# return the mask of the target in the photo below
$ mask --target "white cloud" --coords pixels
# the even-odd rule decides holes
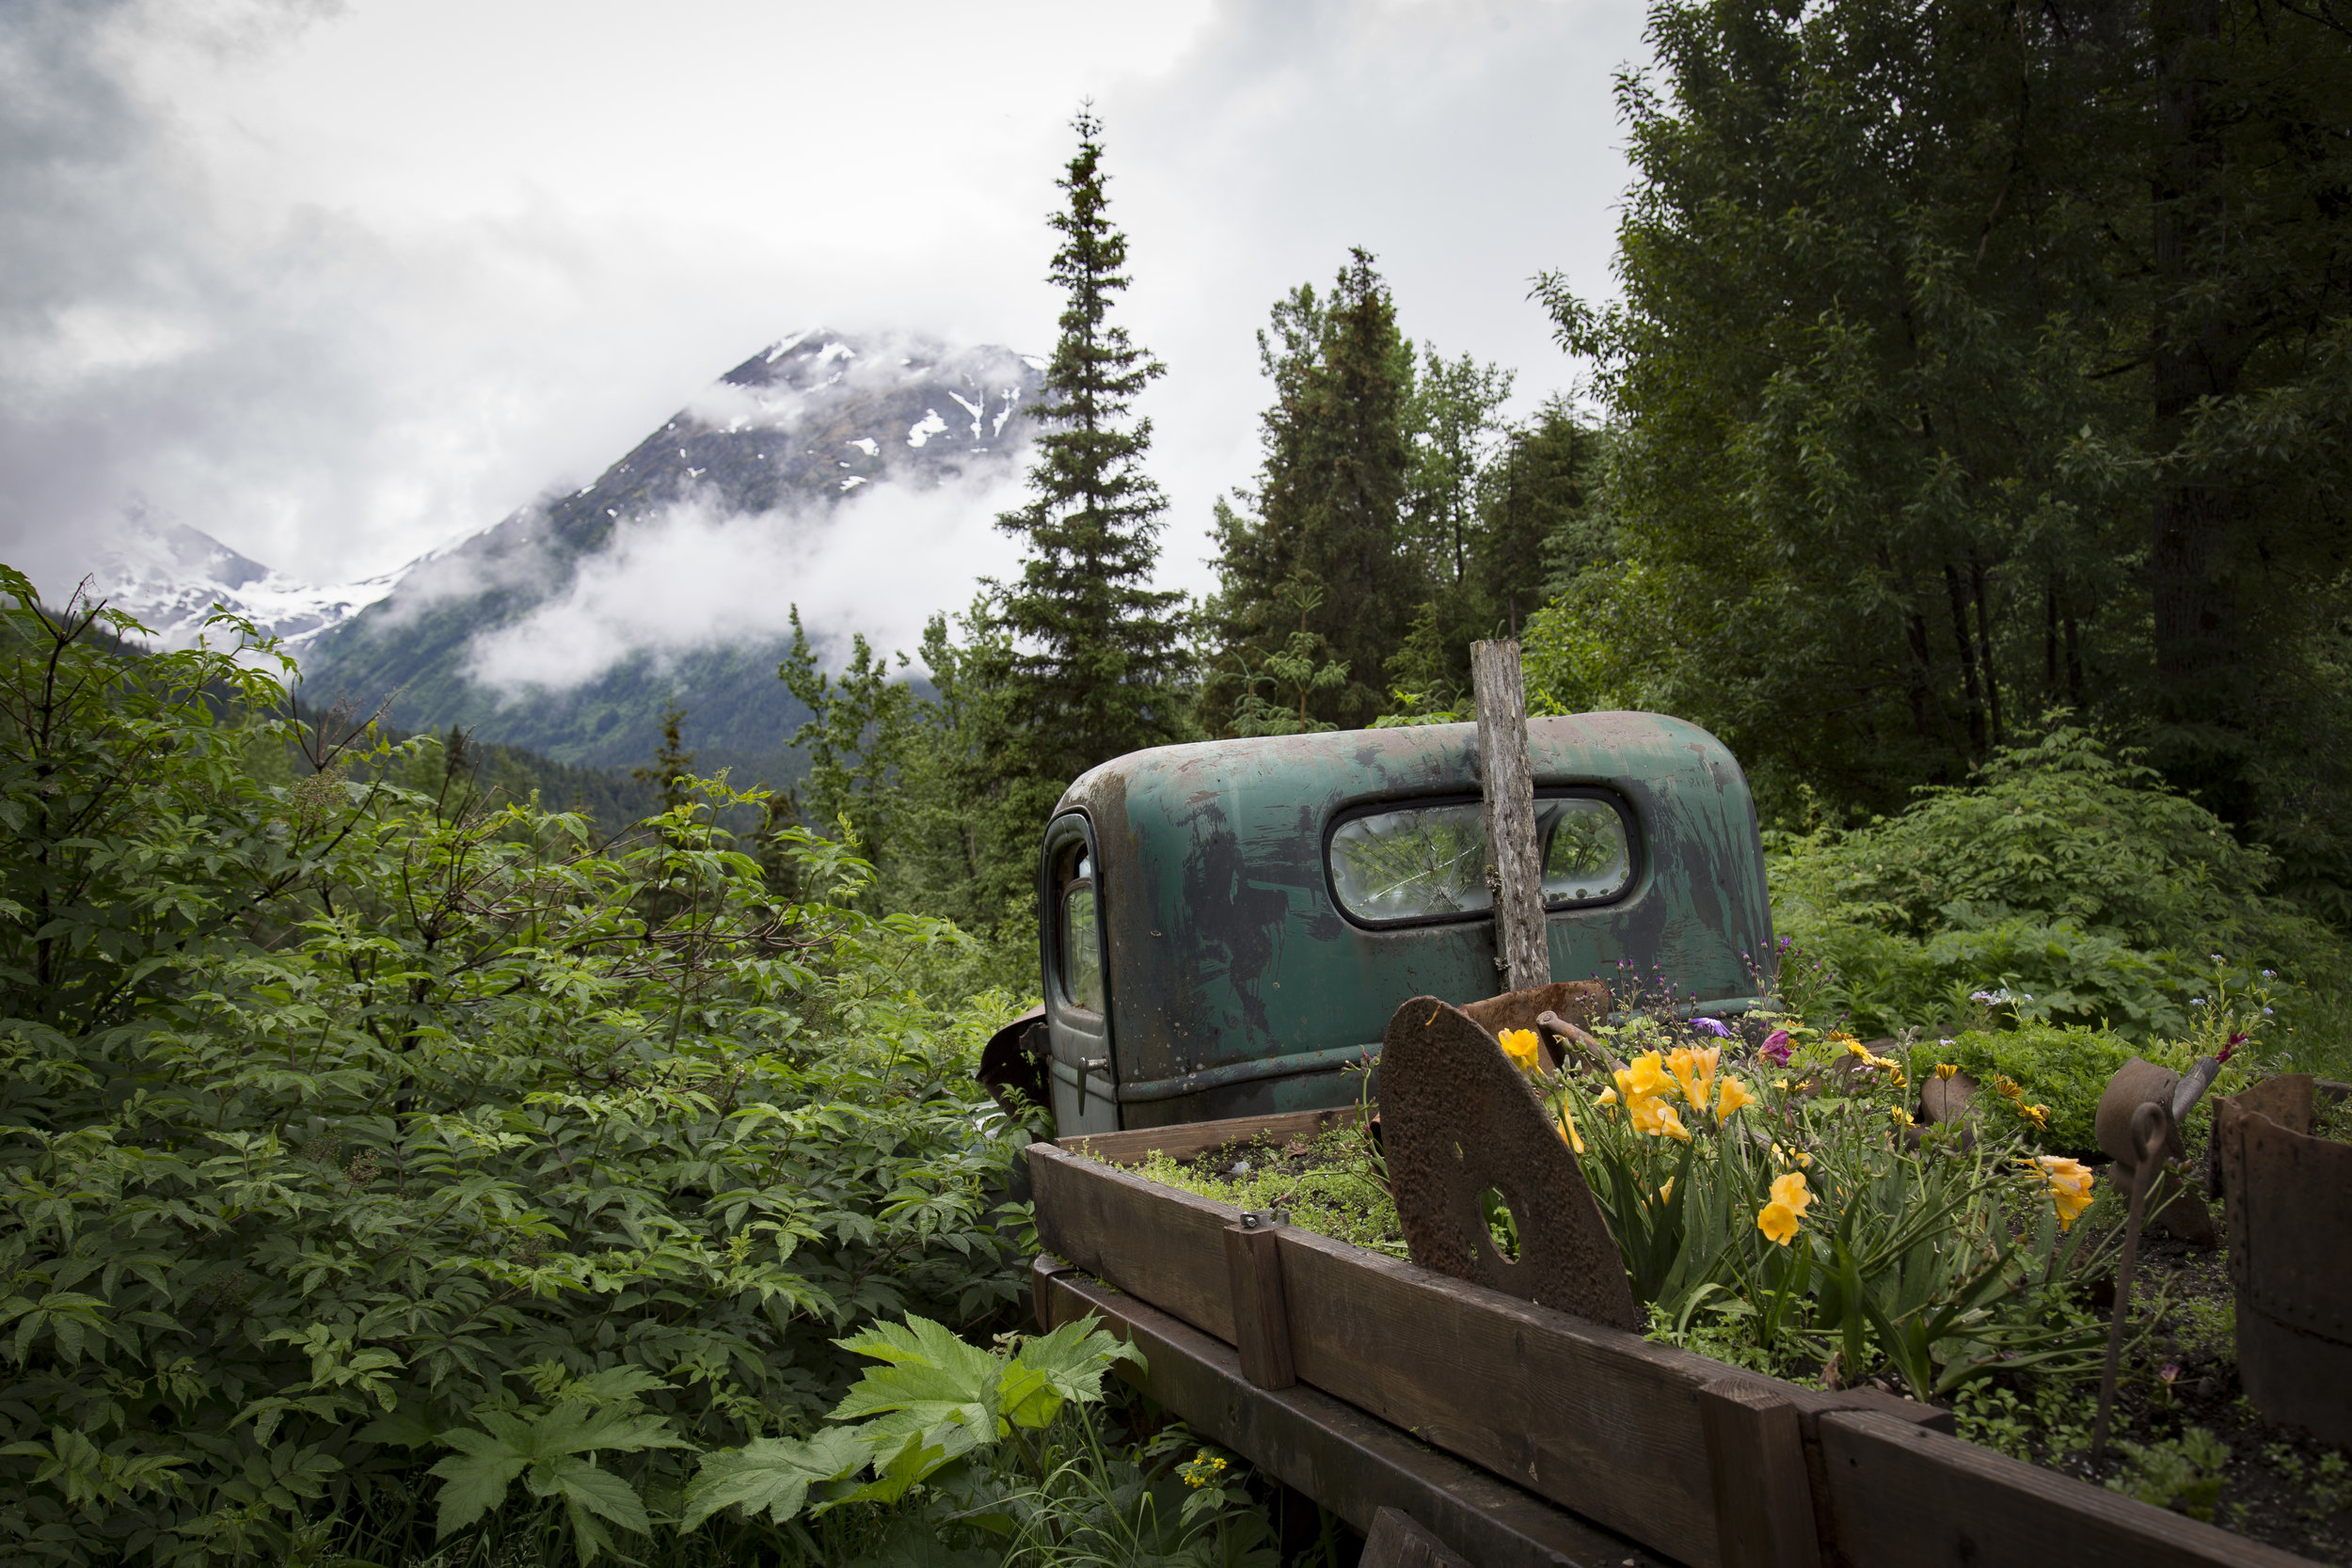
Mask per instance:
[[[812,639],[838,646],[859,632],[881,649],[914,651],[930,614],[964,608],[978,574],[1009,575],[1017,561],[1017,546],[993,528],[994,515],[1018,504],[1023,482],[1018,471],[996,471],[928,489],[888,483],[863,488],[836,505],[754,515],[725,513],[698,499],[678,503],[654,518],[623,526],[612,547],[587,561],[566,590],[520,620],[477,638],[469,661],[470,678],[520,697],[532,689],[561,692],[581,686],[637,652],[671,657],[691,648],[730,646],[788,636],[788,613],[796,603]]]
[[[1106,8],[1067,0],[1007,8],[913,2],[885,8],[736,0],[651,9],[630,0],[358,0],[338,9],[256,0],[14,0],[0,37],[0,552],[50,584],[87,567],[99,532],[129,504],[202,529],[255,560],[321,583],[370,576],[476,531],[552,485],[583,483],[739,359],[797,325],[918,332],[1043,353],[1060,304],[1042,277],[1072,109],[1090,94],[1106,123],[1114,217],[1129,230],[1134,282],[1120,317],[1171,367],[1141,404],[1157,421],[1153,469],[1172,500],[1163,570],[1172,585],[1201,588],[1210,499],[1254,470],[1261,386],[1252,336],[1272,299],[1301,279],[1326,283],[1352,243],[1377,251],[1408,333],[1518,368],[1523,407],[1569,378],[1525,282],[1547,266],[1602,295],[1623,169],[1611,75],[1643,57],[1641,0],[1296,0]]]

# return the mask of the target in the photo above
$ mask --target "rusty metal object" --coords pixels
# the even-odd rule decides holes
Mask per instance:
[[[1019,1119],[1032,1109],[1050,1109],[1052,1104],[1048,1077],[1045,1009],[1041,1005],[1028,1010],[993,1035],[984,1047],[976,1078],[1008,1114]]]
[[[1559,1064],[1549,1042],[1545,1019],[1565,1017],[1583,1026],[1606,1015],[1611,1000],[1607,987],[1597,980],[1552,982],[1499,995],[1463,1006],[1462,1012],[1498,1037],[1506,1029],[1523,1029],[1536,1032],[1549,1068],[1556,1069]]]
[[[1573,1156],[1525,1077],[1507,1060],[1493,1036],[1462,1010],[1425,995],[1400,1006],[1387,1027],[1381,1061],[1381,1099],[1386,1163],[1411,1259],[1425,1267],[1604,1323],[1637,1330],[1643,1323],[1613,1240]],[[1488,1232],[1479,1196],[1489,1187],[1501,1194],[1518,1225],[1518,1260],[1502,1257]]]
[[[2244,1391],[2267,1420],[2304,1428],[2326,1442],[2352,1445],[2352,1145],[2311,1133],[2316,1101],[2352,1096],[2352,1086],[2297,1074],[2276,1078],[2217,1103],[2215,1126],[2230,1228],[2229,1271],[2236,1294],[2236,1348]]]
[[[2137,1181],[2142,1158],[2134,1139],[2135,1117],[2141,1104],[2154,1104],[2160,1113],[2164,1136],[2153,1158],[2159,1169],[2169,1161],[2185,1161],[2187,1154],[2177,1119],[2194,1106],[2195,1095],[2178,1073],[2134,1056],[2116,1070],[2102,1097],[2093,1118],[2098,1147],[2115,1162],[2116,1180],[2128,1187]],[[2176,1176],[2166,1173],[2153,1191],[2149,1224],[2194,1246],[2213,1246],[2218,1239],[2210,1211],[2201,1196]]]
[[[2126,1230],[2116,1276],[2115,1296],[2090,1456],[2093,1466],[2103,1464],[2118,1373],[2122,1337],[2131,1306],[2131,1282],[2150,1190],[2164,1170],[2162,1155],[2169,1140],[2179,1139],[2169,1110],[2170,1085],[2167,1085],[2163,1100],[2141,1101],[2133,1107],[2123,1142],[2134,1157]],[[2130,1069],[2129,1064],[2116,1075],[2120,1082]],[[2101,1121],[2106,1123],[2106,1101],[2102,1100]]]
[[[1923,1125],[1949,1124],[1970,1119],[1972,1103],[1979,1090],[1979,1084],[1969,1075],[1962,1071],[1947,1079],[1930,1074],[1921,1081],[1918,1106],[1918,1120]]]

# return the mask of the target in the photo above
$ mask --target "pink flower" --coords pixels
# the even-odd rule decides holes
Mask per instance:
[[[1760,1048],[1760,1055],[1777,1066],[1787,1066],[1791,1059],[1792,1052],[1789,1036],[1786,1030],[1774,1030],[1765,1040]]]

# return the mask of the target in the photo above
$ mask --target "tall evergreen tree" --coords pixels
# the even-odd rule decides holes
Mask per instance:
[[[994,614],[1014,643],[1005,698],[1017,728],[1021,768],[1039,793],[1056,793],[1080,771],[1126,752],[1180,738],[1184,730],[1180,687],[1186,662],[1180,594],[1151,588],[1165,498],[1142,467],[1151,443],[1151,420],[1129,418],[1132,402],[1166,367],[1108,319],[1114,296],[1128,285],[1126,237],[1108,221],[1100,121],[1084,110],[1073,122],[1080,145],[1059,184],[1068,204],[1048,221],[1062,239],[1048,276],[1066,294],[1058,340],[1044,374],[1044,400],[1033,410],[1044,425],[1029,478],[1032,499],[996,521],[1026,545],[1021,577],[1006,587]]]
[[[1587,616],[1609,625],[1617,699],[1690,714],[1725,736],[1770,796],[1804,782],[1833,801],[1886,810],[1920,782],[1955,781],[2053,703],[2073,706],[2152,746],[2169,774],[2218,810],[2352,879],[2352,798],[2341,736],[2352,713],[2339,680],[2352,613],[2352,402],[2343,395],[2352,324],[2352,55],[2335,10],[2266,0],[1836,1],[1802,8],[1661,0],[1650,18],[1660,73],[1626,87],[1637,178],[1622,227],[1623,310],[1592,311],[1551,280],[1546,292],[1569,343],[1598,357],[1614,408],[1608,500],[1629,565]]]
[[[1263,461],[1253,517],[1221,505],[1217,522],[1220,589],[1211,608],[1216,667],[1203,694],[1204,722],[1226,729],[1246,694],[1243,671],[1284,653],[1298,627],[1295,608],[1300,592],[1320,593],[1303,628],[1321,651],[1348,669],[1347,682],[1318,689],[1311,705],[1312,721],[1361,725],[1382,710],[1381,673],[1400,645],[1421,594],[1422,578],[1404,533],[1403,512],[1414,468],[1408,424],[1414,381],[1413,347],[1398,332],[1392,300],[1368,252],[1356,247],[1327,299],[1304,284],[1274,307],[1269,332],[1260,333],[1261,360],[1276,394],[1261,423]]]

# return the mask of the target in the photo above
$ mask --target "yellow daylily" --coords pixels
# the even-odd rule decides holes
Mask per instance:
[[[1597,1103],[1608,1106],[1613,1106],[1618,1103],[1619,1097],[1615,1087],[1604,1088],[1597,1098]]]
[[[1770,1190],[1772,1202],[1787,1207],[1795,1214],[1801,1218],[1814,1197],[1808,1190],[1806,1178],[1800,1172],[1791,1172],[1774,1180]]]
[[[1520,1071],[1531,1074],[1536,1070],[1540,1059],[1537,1036],[1533,1029],[1505,1029],[1496,1037],[1506,1055]]]
[[[1678,1085],[1687,1102],[1696,1109],[1704,1109],[1712,1098],[1712,1088],[1719,1066],[1721,1047],[1681,1047],[1666,1058],[1665,1065]]]
[[[1691,1133],[1681,1123],[1677,1113],[1675,1109],[1661,1102],[1658,1109],[1655,1133],[1686,1142],[1690,1141]]]
[[[1747,1091],[1738,1079],[1727,1076],[1723,1080],[1718,1095],[1717,1111],[1719,1117],[1727,1117],[1744,1106],[1757,1102],[1756,1097]]]
[[[1758,1212],[1757,1226],[1772,1242],[1783,1246],[1788,1246],[1799,1231],[1801,1216],[1787,1205],[1774,1201],[1766,1204]]]
[[[1628,1067],[1614,1071],[1613,1077],[1616,1086],[1628,1102],[1659,1096],[1671,1086],[1671,1081],[1662,1064],[1661,1054],[1654,1051],[1636,1055]]]
[[[1582,1155],[1585,1151],[1585,1147],[1576,1128],[1567,1102],[1564,1100],[1559,1106],[1559,1130],[1564,1140],[1568,1143],[1574,1154]]]
[[[2077,1160],[2070,1157],[2045,1155],[2020,1162],[2048,1185],[2056,1204],[2062,1232],[2071,1229],[2071,1226],[2091,1203],[2095,1174]]]

